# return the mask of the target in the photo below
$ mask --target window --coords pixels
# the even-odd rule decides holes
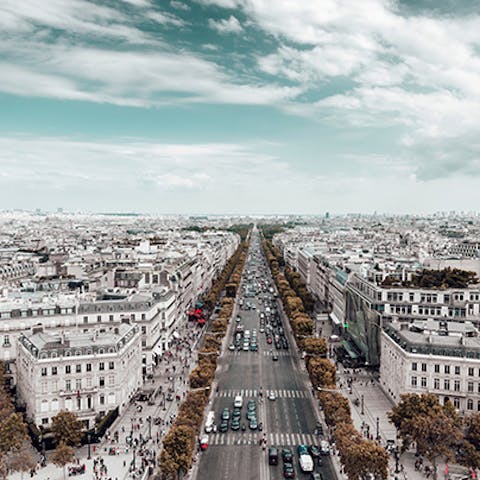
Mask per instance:
[[[450,374],[450,367],[449,365],[445,365],[444,368],[444,373],[446,374]]]
[[[413,371],[417,371],[417,364],[418,363],[414,362],[412,364],[412,369]]]
[[[460,375],[460,366],[455,366],[455,373],[456,375]]]
[[[71,372],[71,367],[70,365],[66,365],[65,368],[65,374],[70,374]]]
[[[112,370],[114,369],[114,363],[115,362],[111,361],[109,363],[109,369]]]
[[[115,384],[115,376],[113,375],[109,375],[109,385],[112,386]]]
[[[114,315],[110,314],[109,317],[109,321],[112,322],[114,321]]]
[[[421,387],[426,387],[427,385],[427,378],[425,377],[421,377]]]
[[[468,370],[468,376],[474,376],[474,369],[473,367],[469,367]]]
[[[434,367],[434,372],[436,373],[440,373],[440,366],[439,364],[435,364]]]
[[[458,410],[460,407],[460,399],[456,397],[453,400],[454,407]]]
[[[88,316],[84,316],[83,318],[83,322],[84,324],[88,323]]]
[[[76,390],[81,390],[82,388],[82,383],[81,379],[76,379]]]
[[[67,391],[71,391],[71,380],[66,380],[65,383],[65,390]]]
[[[473,393],[474,389],[474,383],[472,382],[468,382],[467,385],[467,390],[469,393]]]
[[[434,381],[434,389],[440,389],[440,380],[437,378],[435,378]]]
[[[455,380],[454,383],[454,391],[460,391],[460,382],[459,380]]]
[[[146,319],[146,314],[144,313],[141,314],[141,319],[144,320]]]
[[[100,323],[102,319],[101,315],[98,315],[97,318],[97,322]]]
[[[91,363],[87,363],[86,366],[86,371],[89,372],[92,370],[92,365]]]
[[[81,373],[82,370],[81,365],[82,364],[77,364],[76,367],[76,373]]]
[[[4,339],[3,346],[5,347],[9,347],[10,345],[10,340],[9,335],[4,335]]]
[[[417,378],[416,376],[412,376],[411,379],[411,385],[412,387],[416,387],[417,385]]]
[[[472,399],[468,399],[467,402],[467,410],[473,410],[473,401]]]
[[[55,366],[51,368],[51,373],[53,376],[57,375],[57,367]]]
[[[450,382],[447,378],[445,381],[444,379],[444,388],[445,390],[449,390],[450,388]]]
[[[141,329],[142,334],[146,334],[147,332],[146,326],[142,326]]]
[[[47,369],[46,367],[42,367],[41,372],[41,376],[47,376]]]
[[[42,425],[48,425],[49,421],[48,423],[48,418],[42,418]]]
[[[41,393],[45,394],[46,392],[47,394],[47,387],[48,385],[46,381],[45,382],[41,382]]]
[[[104,362],[100,362],[99,365],[99,370],[102,371],[105,369],[105,365]]]
[[[104,405],[105,403],[105,399],[104,395],[100,395],[99,400],[100,405]]]
[[[421,368],[422,372],[426,372],[427,370],[427,365],[426,363],[422,363],[421,366]]]
[[[87,388],[91,388],[92,386],[92,379],[91,377],[87,377]]]
[[[100,377],[99,380],[99,385],[100,387],[104,387],[105,385],[105,379],[104,377]]]

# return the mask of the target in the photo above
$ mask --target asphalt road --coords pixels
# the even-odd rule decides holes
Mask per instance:
[[[245,330],[257,330],[258,352],[225,350],[219,360],[219,369],[217,373],[218,392],[214,394],[209,409],[214,411],[218,427],[222,411],[226,406],[232,410],[235,395],[242,395],[244,402],[241,420],[246,426],[246,430],[209,433],[209,447],[200,456],[196,477],[201,480],[206,479],[272,480],[283,478],[282,461],[276,466],[268,466],[267,451],[270,446],[290,448],[294,454],[295,478],[309,479],[311,474],[305,474],[300,471],[296,449],[299,444],[319,444],[322,438],[313,434],[317,420],[308,386],[305,382],[306,375],[301,369],[289,328],[286,325],[286,319],[281,319],[290,348],[278,350],[272,345],[267,344],[265,334],[260,333],[259,314],[265,308],[257,296],[243,300],[255,304],[256,310],[238,310]],[[263,423],[263,431],[250,430],[245,416],[246,410],[246,402],[251,399],[257,402],[257,421]],[[245,266],[242,284],[252,284],[246,277],[248,269],[259,272],[259,264],[251,265],[251,252],[260,252],[258,235],[254,234],[250,254]],[[321,472],[323,480],[335,480],[335,476],[329,457],[325,455],[322,466],[315,466],[315,471]],[[234,329],[237,322],[233,319],[229,325],[228,336],[228,344],[233,343]],[[266,280],[269,285],[273,281],[267,267],[266,272],[257,282]],[[266,399],[271,390],[277,395],[275,400]],[[263,450],[259,443],[265,437],[267,449]],[[271,355],[278,352],[278,361],[273,361]],[[266,263],[262,253],[262,262]]]

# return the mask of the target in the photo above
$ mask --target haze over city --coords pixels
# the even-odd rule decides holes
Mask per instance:
[[[71,211],[136,211],[150,213],[257,213],[386,212],[419,213],[446,210],[468,210],[480,200],[478,186],[480,111],[480,21],[477,1],[351,1],[323,0],[302,2],[255,0],[135,0],[111,1],[59,0],[49,2],[4,0],[0,5],[0,93],[1,203],[3,209],[65,209]]]

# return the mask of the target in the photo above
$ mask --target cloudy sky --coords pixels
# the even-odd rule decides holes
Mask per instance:
[[[446,210],[478,210],[480,197],[480,19],[477,0],[75,0],[1,0],[0,9],[0,209],[32,208],[95,211],[134,211],[158,213],[224,213],[427,212]]]

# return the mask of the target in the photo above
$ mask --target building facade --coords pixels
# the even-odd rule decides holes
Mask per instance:
[[[76,332],[68,335],[59,335],[45,332],[40,326],[30,333],[22,334],[18,340],[18,357],[17,361],[18,375],[17,390],[20,401],[25,404],[27,415],[38,426],[50,426],[52,417],[62,410],[73,411],[88,429],[94,425],[96,415],[103,416],[109,411],[118,407],[121,412],[142,383],[142,362],[141,337],[138,327],[127,323],[122,323],[111,332],[100,334],[96,332],[80,333]]]

